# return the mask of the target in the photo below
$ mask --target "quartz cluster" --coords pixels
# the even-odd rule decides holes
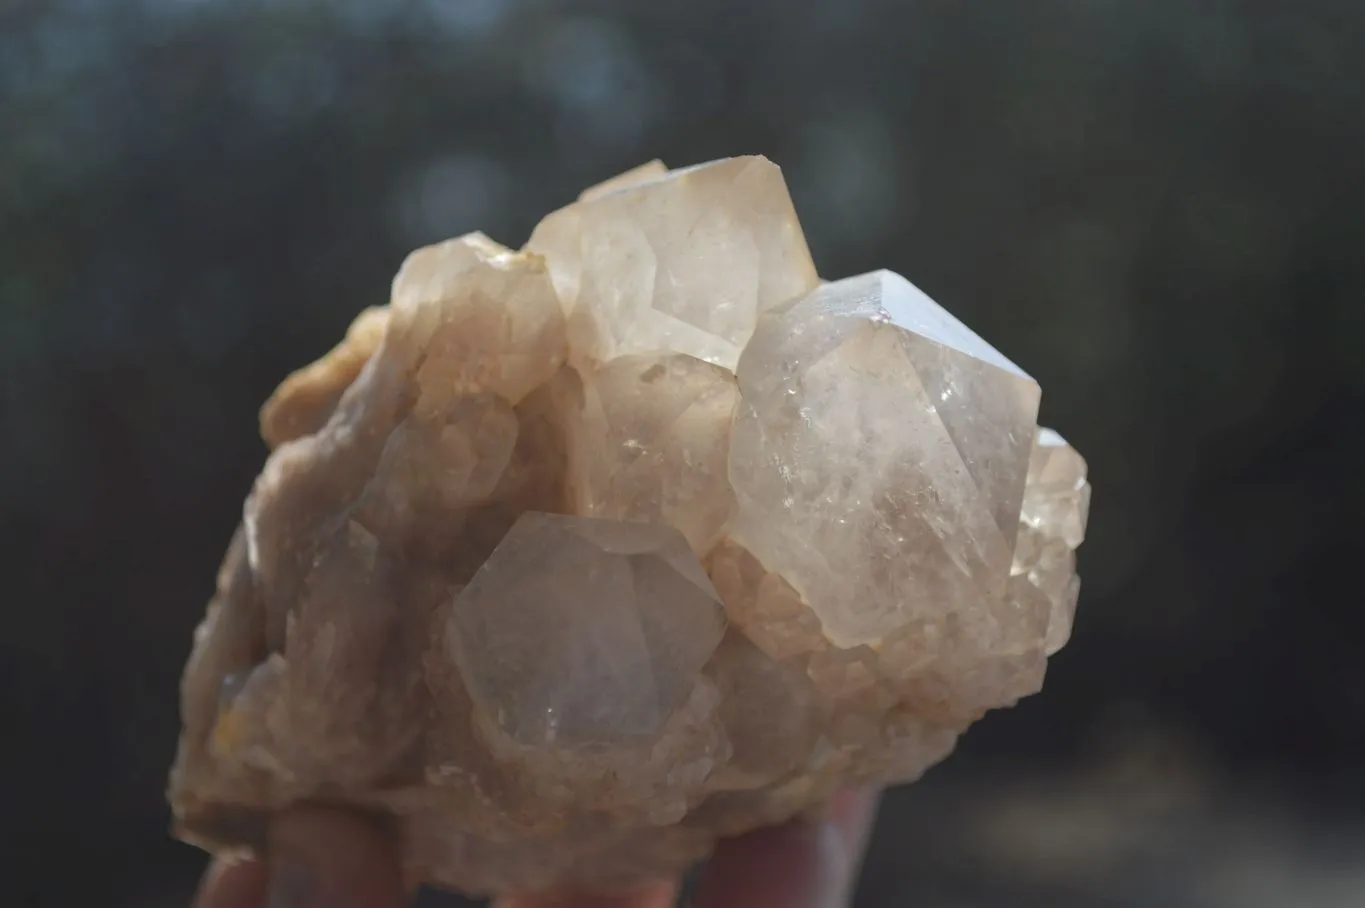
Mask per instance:
[[[182,738],[169,787],[179,835],[212,848],[256,847],[272,812],[306,799],[343,803],[389,816],[411,879],[476,894],[569,887],[611,889],[674,873],[706,855],[716,839],[805,812],[845,785],[908,782],[946,755],[971,721],[1040,689],[1046,661],[1068,639],[1078,588],[1073,555],[1084,534],[1089,494],[1084,460],[1054,432],[1037,428],[1038,384],[908,281],[886,270],[825,283],[817,275],[780,169],[762,157],[738,157],[674,171],[655,161],[593,188],[543,220],[520,252],[475,233],[412,252],[396,276],[389,305],[362,312],[337,348],[287,379],[261,410],[261,431],[272,452],[248,499],[182,680]]]

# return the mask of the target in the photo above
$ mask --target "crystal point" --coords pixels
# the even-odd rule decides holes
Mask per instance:
[[[1015,594],[1021,601],[1042,595],[1046,601],[1049,615],[1045,644],[1046,655],[1051,655],[1060,650],[1070,637],[1081,582],[1075,572],[1075,549],[1083,542],[1089,509],[1090,490],[1085,459],[1054,430],[1039,429],[1033,448],[1020,520],[1020,535],[1012,571],[1016,575]]]
[[[902,278],[885,271],[825,284],[807,296],[764,314],[736,372],[743,401],[733,432],[728,473],[739,502],[731,537],[792,583],[818,615],[830,639],[842,645],[873,644],[911,621],[941,621],[962,603],[999,596],[1008,577],[1039,397],[1038,385]]]
[[[421,338],[410,346],[422,399],[418,405],[439,406],[440,397],[453,393],[496,392],[515,404],[552,375],[565,354],[563,315],[545,264],[538,256],[509,251],[480,233],[475,233],[417,250],[407,257],[392,285],[393,332],[400,338]]]
[[[624,175],[606,191],[588,191],[585,198],[546,217],[535,230],[526,248],[545,257],[569,316],[571,346],[580,362],[603,363],[619,355],[664,351],[685,354],[733,369],[761,311],[810,290],[819,282],[780,169],[762,156],[726,159],[662,174]]]
[[[518,741],[527,744],[551,743],[558,747],[607,746],[656,734],[685,697],[725,631],[724,613],[709,581],[680,533],[670,527],[584,517],[529,513],[523,516],[451,605],[447,641],[476,704]]]

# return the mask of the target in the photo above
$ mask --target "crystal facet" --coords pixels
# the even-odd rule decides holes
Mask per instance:
[[[841,645],[874,644],[908,622],[941,622],[965,603],[999,598],[1008,577],[1039,399],[1036,383],[906,280],[892,272],[881,271],[823,285],[808,296],[765,312],[737,370],[743,401],[733,434],[728,473],[740,504],[730,535],[768,567],[785,577],[814,609],[831,640]]]
[[[1069,640],[1081,582],[1075,571],[1075,551],[1084,539],[1091,489],[1087,479],[1087,466],[1081,455],[1053,430],[1040,428],[1033,448],[1020,521],[1019,538],[1012,569],[1015,594],[1021,599],[1039,594],[1047,598],[1049,614],[1044,651],[1050,656],[1060,650]]]
[[[669,172],[650,180],[654,171],[617,178],[602,191],[590,190],[583,199],[546,217],[533,233],[527,249],[545,256],[569,318],[570,341],[576,361],[603,363],[619,355],[665,351],[683,353],[733,369],[761,311],[811,289],[819,283],[780,169],[763,157],[739,157]]]
[[[583,407],[573,419],[569,467],[576,508],[582,514],[648,521],[663,521],[681,530],[696,551],[703,554],[717,539],[732,510],[733,497],[726,476],[731,424],[739,396],[733,375],[721,367],[682,354],[621,356],[585,377]]]
[[[724,633],[725,615],[709,579],[679,531],[665,525],[643,525],[598,518],[526,513],[453,602],[446,644],[462,671],[474,701],[518,742],[562,747],[605,746],[654,735],[686,697]]]
[[[543,260],[532,254],[511,252],[478,232],[412,252],[393,281],[392,302],[394,332],[420,361],[415,364],[417,382],[424,397],[479,390],[497,392],[515,404],[552,375],[565,354],[563,314]]]
[[[181,683],[182,736],[169,790],[180,836],[212,848],[261,847],[274,812],[318,798],[391,817],[408,879],[475,893],[627,888],[680,873],[719,839],[812,811],[843,788],[909,782],[950,752],[958,735],[984,713],[1039,690],[1048,659],[1069,637],[1079,585],[1074,568],[1090,502],[1085,461],[1054,432],[1035,426],[1040,390],[1029,377],[903,278],[884,271],[822,284],[817,279],[779,169],[753,156],[669,171],[656,160],[584,191],[577,202],[546,217],[520,253],[474,233],[412,252],[394,280],[390,305],[361,313],[338,348],[286,379],[260,412],[261,433],[272,451],[248,498]]]

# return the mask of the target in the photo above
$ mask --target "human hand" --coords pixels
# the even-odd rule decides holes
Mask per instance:
[[[271,829],[267,860],[214,861],[194,902],[194,908],[403,908],[408,902],[395,849],[376,829],[344,813],[307,807],[280,817]],[[876,806],[876,793],[852,790],[837,796],[822,817],[798,820],[722,842],[702,873],[694,908],[843,908],[849,901]],[[664,881],[627,896],[506,896],[496,901],[493,908],[671,908],[677,896],[677,881]]]

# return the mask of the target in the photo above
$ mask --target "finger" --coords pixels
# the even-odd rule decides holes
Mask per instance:
[[[837,796],[823,816],[795,820],[777,827],[756,831],[722,843],[704,870],[698,888],[696,908],[839,908],[848,904],[876,809],[877,794],[869,791],[850,791]]]
[[[345,812],[318,808],[298,808],[278,817],[269,832],[267,865],[269,873],[267,908],[400,908],[407,902],[398,855],[391,841],[374,826]]]
[[[493,908],[671,908],[676,898],[677,886],[674,882],[663,882],[630,893],[606,896],[579,894],[545,895],[524,895],[504,896],[495,902]]]
[[[265,867],[257,860],[234,860],[217,856],[212,862],[194,899],[194,908],[259,908],[264,902],[267,880]]]

